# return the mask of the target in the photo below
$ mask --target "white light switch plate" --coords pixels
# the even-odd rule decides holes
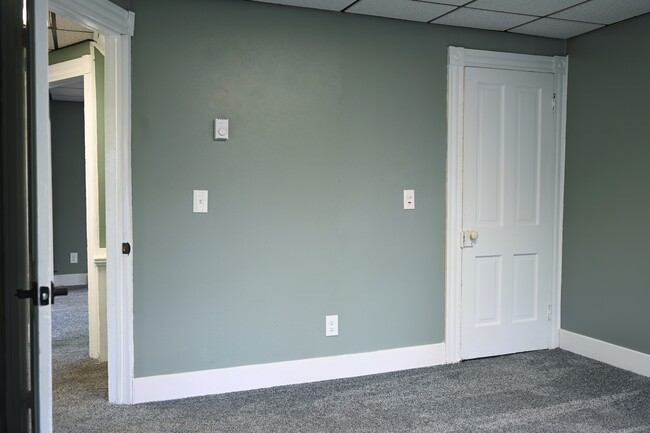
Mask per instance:
[[[208,190],[193,190],[193,213],[208,213]]]
[[[415,209],[415,199],[414,190],[404,190],[404,209]]]

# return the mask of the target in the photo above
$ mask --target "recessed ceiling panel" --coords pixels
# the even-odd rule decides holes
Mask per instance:
[[[560,20],[548,18],[543,18],[513,29],[511,32],[545,37],[565,39],[600,28],[603,25]]]
[[[551,17],[596,23],[606,24],[610,24],[650,12],[650,0],[592,0],[591,1],[581,4],[551,16]]]
[[[472,2],[474,0],[413,0],[416,1],[427,2],[431,3],[444,4],[449,5],[462,6]]]
[[[354,2],[354,0],[254,0],[254,1],[284,5],[291,6],[295,6],[327,10],[336,11],[341,11],[343,10]]]
[[[545,16],[558,11],[568,8],[584,1],[585,0],[477,0],[468,6],[474,8],[530,15],[539,16]]]
[[[455,9],[454,6],[407,0],[361,0],[348,9],[347,12],[359,14],[369,15],[406,20],[422,22],[428,22],[438,17]]]
[[[497,12],[466,8],[461,8],[433,21],[434,24],[448,25],[500,31],[504,31],[531,21],[535,19],[535,17]]]

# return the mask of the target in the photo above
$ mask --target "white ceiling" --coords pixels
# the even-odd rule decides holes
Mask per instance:
[[[375,16],[436,24],[492,30],[555,38],[566,39],[627,19],[650,12],[650,0],[252,0],[261,2]]]
[[[50,94],[52,100],[66,101],[83,102],[84,100],[84,85],[82,76],[79,76],[56,82],[50,83]]]

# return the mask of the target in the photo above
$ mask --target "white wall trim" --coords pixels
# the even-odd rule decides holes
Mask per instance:
[[[446,278],[445,324],[446,362],[457,362],[461,360],[461,314],[462,254],[461,243],[462,217],[463,129],[464,73],[466,67],[475,67],[549,73],[555,74],[556,110],[556,154],[558,159],[557,163],[555,201],[556,205],[554,227],[555,238],[554,249],[555,259],[553,267],[553,299],[551,335],[549,337],[549,348],[557,347],[560,322],[561,259],[564,170],[566,118],[566,95],[568,58],[527,55],[468,49],[450,46],[448,50],[448,126],[447,171],[446,246]]]
[[[75,59],[70,60],[54,64],[48,66],[48,80],[51,85],[57,82],[62,81],[67,79],[92,73],[93,69],[93,60],[90,54],[87,54]]]
[[[444,343],[354,354],[307,359],[176,374],[153,376],[134,379],[133,396],[133,403],[169,400],[182,398],[217,394],[336,379],[362,376],[444,364],[445,360],[445,352]]]
[[[519,54],[491,51],[468,49],[460,47],[449,47],[449,53],[448,62],[449,66],[470,67],[489,68],[511,70],[548,73],[555,73],[556,62],[554,57],[534,55]]]
[[[560,348],[579,355],[612,365],[619,368],[631,371],[650,378],[650,355],[619,346],[565,330],[560,330]]]
[[[105,35],[112,34],[133,36],[135,15],[108,1],[100,0],[49,0],[49,8],[52,12],[69,17],[88,27]]]
[[[79,273],[77,274],[54,274],[54,284],[56,287],[63,286],[83,286],[87,285],[88,281],[88,273]]]

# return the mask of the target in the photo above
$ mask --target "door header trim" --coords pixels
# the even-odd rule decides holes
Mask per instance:
[[[548,73],[566,75],[568,68],[568,57],[564,56],[545,56],[507,53],[491,51],[469,49],[450,46],[448,50],[448,66],[490,68],[495,69],[514,70],[532,72]]]

